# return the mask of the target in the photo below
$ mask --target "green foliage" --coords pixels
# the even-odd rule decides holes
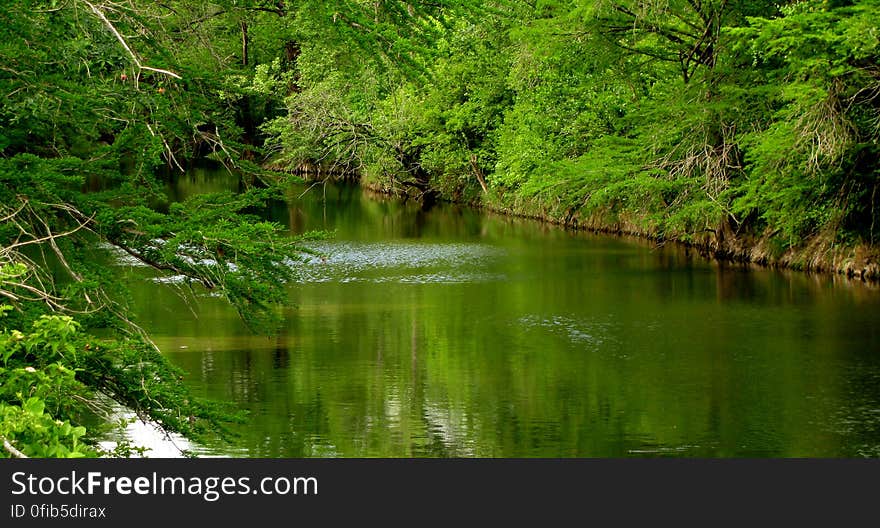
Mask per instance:
[[[75,371],[64,365],[76,362],[74,338],[79,326],[68,316],[44,316],[34,323],[32,331],[26,334],[18,330],[4,331],[0,334],[0,437],[27,456],[50,457],[80,457],[94,454],[94,450],[79,440],[87,433],[85,427],[72,425],[70,419],[60,420],[55,416],[73,416],[70,398],[81,397],[87,391],[75,380]],[[4,450],[0,456],[11,456],[10,451]],[[2,313],[12,307],[5,306]]]
[[[44,412],[44,402],[34,396],[24,401],[19,405],[9,405],[0,402],[0,436],[13,443],[24,455],[32,457],[75,458],[93,455],[95,451],[78,441],[87,432],[84,426],[73,427],[68,421],[61,421]],[[8,457],[10,452],[4,451],[0,457]]]
[[[772,97],[774,108],[762,116],[760,124],[740,136],[750,177],[737,190],[739,195],[732,205],[742,215],[756,215],[767,228],[775,231],[792,246],[830,228],[836,237],[847,236],[839,230],[844,227],[872,243],[877,240],[869,226],[873,225],[873,204],[865,198],[873,194],[878,184],[876,145],[880,136],[876,92],[880,85],[876,76],[880,39],[877,2],[868,0],[832,9],[821,3],[802,2],[783,8],[783,16],[775,19],[749,18],[750,25],[730,32],[736,39],[735,50],[752,61],[751,67],[759,70],[774,81],[773,91],[763,95]]]
[[[97,1],[35,2],[7,1],[0,16],[0,90],[5,96],[0,116],[0,298],[4,302],[0,341],[0,407],[4,416],[0,436],[27,456],[96,455],[95,440],[112,423],[113,408],[122,406],[169,429],[195,438],[225,432],[224,423],[241,419],[232,409],[192,397],[180,382],[183,373],[174,368],[128,318],[125,289],[95,262],[107,247],[133,255],[163,273],[180,274],[227,297],[256,330],[271,332],[287,299],[283,288],[301,254],[296,241],[275,225],[258,220],[261,209],[283,188],[268,180],[255,159],[263,149],[254,124],[272,115],[294,80],[294,58],[282,55],[292,36],[284,24],[272,23],[283,15],[260,10],[271,3]],[[195,197],[179,205],[165,193],[171,171],[182,171],[192,160],[212,156],[240,176],[242,194]],[[247,35],[268,46],[242,57],[241,39],[248,24],[258,26]],[[96,426],[95,415],[108,423]]]
[[[142,415],[147,415],[169,430],[182,431],[193,439],[215,433],[220,422],[241,419],[218,404],[193,399],[178,381],[183,373],[173,367],[155,350],[136,340],[117,341],[97,338],[82,333],[79,325],[68,316],[41,316],[28,332],[7,329],[0,333],[0,361],[0,436],[26,456],[37,457],[97,456],[98,451],[91,441],[86,443],[86,424],[95,412],[113,414],[106,400],[107,396]],[[98,427],[93,435],[107,428]]]
[[[316,80],[288,101],[289,113],[266,130],[295,163],[338,159],[374,184],[403,191],[436,192],[452,200],[473,200],[571,223],[621,227],[663,237],[695,242],[731,226],[738,235],[772,239],[770,246],[798,249],[818,237],[834,241],[875,244],[880,85],[878,81],[878,3],[874,0],[834,3],[809,0],[778,4],[748,1],[652,2],[556,0],[530,4],[497,2],[478,20],[456,11],[431,34],[435,50],[422,55],[426,73],[416,80],[382,70],[368,53],[352,52],[339,62],[325,47],[305,48],[300,63],[317,65],[306,77]],[[315,119],[332,113],[352,116],[365,133],[345,137],[343,151],[316,140],[346,121]],[[329,66],[337,77],[371,82],[324,82],[318,71]],[[339,101],[329,113],[326,106],[300,104],[305,101]]]

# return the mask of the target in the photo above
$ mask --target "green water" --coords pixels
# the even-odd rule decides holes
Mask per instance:
[[[644,456],[736,457],[880,457],[880,290],[832,277],[718,266],[676,247],[657,248],[643,242],[566,231],[548,226],[445,205],[426,211],[349,186],[316,187],[300,197],[305,187],[290,190],[291,204],[277,204],[269,214],[295,233],[313,229],[336,230],[336,238],[318,245],[330,258],[302,265],[301,280],[288,288],[294,308],[280,337],[253,336],[222,301],[198,291],[189,295],[172,283],[156,283],[144,268],[119,268],[133,288],[140,321],[174,362],[190,373],[186,381],[198,394],[233,401],[251,414],[235,445],[208,444],[208,452],[258,457],[611,457]],[[235,186],[234,180],[215,173],[193,172],[174,185],[175,196]]]

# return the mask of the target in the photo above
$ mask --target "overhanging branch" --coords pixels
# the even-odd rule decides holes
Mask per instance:
[[[91,3],[86,0],[82,0],[108,28],[114,35],[123,47],[128,53],[139,70],[146,70],[164,74],[177,79],[183,79],[180,75],[168,70],[147,66],[142,63],[136,54],[127,43],[125,39],[112,23],[97,6]]]

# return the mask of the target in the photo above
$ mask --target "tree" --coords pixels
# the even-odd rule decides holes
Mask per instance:
[[[162,8],[180,14],[176,7],[195,5],[183,2],[170,7],[144,2],[76,2],[12,2],[0,15],[4,44],[0,49],[0,88],[7,96],[0,112],[0,300],[4,316],[0,338],[3,362],[0,371],[0,431],[7,454],[34,456],[93,455],[96,432],[81,429],[89,412],[109,417],[110,403],[121,404],[167,429],[195,437],[223,430],[223,421],[236,417],[221,406],[194,398],[178,383],[181,373],[162,356],[128,314],[120,286],[89,258],[102,246],[125,253],[165,273],[184,275],[194,284],[222,293],[254,328],[270,332],[286,299],[284,288],[303,249],[277,225],[261,220],[257,212],[277,192],[241,155],[235,136],[226,140],[225,132],[236,131],[235,111],[217,98],[228,64],[199,64],[198,57],[215,52],[216,41],[197,48],[180,48],[176,35],[192,20],[159,16]],[[253,169],[242,181],[243,193],[198,196],[181,203],[169,203],[163,190],[168,168],[180,171],[204,144],[231,169]]]
[[[876,244],[877,62],[875,0],[771,3],[754,0],[679,0],[660,2],[633,0],[546,0],[535,2],[457,2],[427,34],[432,50],[409,46],[405,55],[350,52],[358,38],[396,50],[418,40],[396,39],[412,26],[379,9],[371,22],[390,29],[379,39],[368,38],[366,14],[352,24],[354,12],[338,16],[354,33],[311,34],[300,57],[301,90],[287,99],[288,113],[266,127],[282,160],[295,164],[318,161],[352,170],[371,184],[399,192],[475,202],[560,221],[694,243],[722,257],[784,262],[794,266],[831,267],[856,260],[864,270],[877,251],[859,246]],[[407,65],[421,65],[416,76]]]

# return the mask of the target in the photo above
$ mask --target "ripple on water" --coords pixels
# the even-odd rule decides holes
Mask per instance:
[[[317,255],[305,255],[302,261],[286,260],[283,264],[296,269],[296,283],[318,283],[327,282],[350,283],[358,282],[415,284],[492,282],[506,279],[505,275],[488,271],[489,265],[505,254],[502,249],[488,245],[469,243],[419,243],[397,242],[369,243],[328,241],[309,244],[308,248],[315,251]],[[145,266],[141,262],[117,248],[107,247],[114,254],[117,265],[132,266]],[[182,284],[192,280],[183,275],[153,277],[154,282],[166,284]],[[209,266],[216,263],[206,258],[198,263]],[[236,271],[234,265],[228,264],[230,271]]]
[[[505,253],[499,248],[480,244],[457,243],[441,244],[393,242],[375,243],[341,242],[314,243],[308,247],[323,256],[309,255],[303,263],[289,263],[297,268],[298,282],[305,283],[335,282],[346,283],[358,282],[419,284],[440,283],[464,283],[497,281],[505,278],[502,274],[492,273],[486,269],[489,264]]]
[[[572,342],[578,344],[588,344],[598,346],[617,344],[618,340],[613,334],[616,324],[610,321],[603,321],[596,318],[579,318],[562,315],[554,315],[544,316],[531,314],[521,317],[516,323],[528,328],[541,328],[566,337]]]

